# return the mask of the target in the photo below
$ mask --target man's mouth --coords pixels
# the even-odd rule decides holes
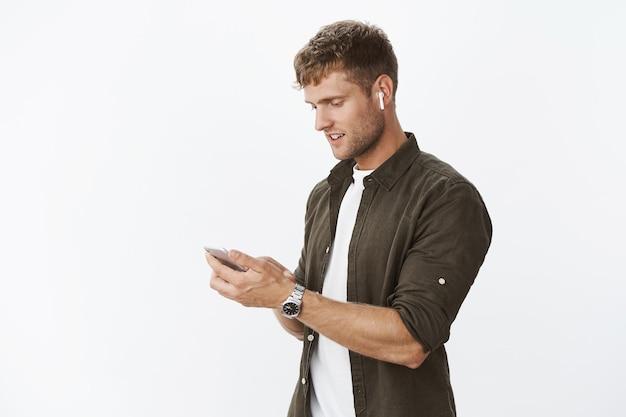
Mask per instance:
[[[333,141],[335,141],[341,139],[341,138],[346,135],[343,133],[333,133],[326,135]]]

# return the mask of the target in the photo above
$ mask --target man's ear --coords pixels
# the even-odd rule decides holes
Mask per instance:
[[[378,92],[381,91],[384,93],[384,99],[388,101],[391,99],[393,90],[393,82],[391,78],[386,74],[381,74],[374,82],[372,86],[371,94],[373,94],[377,102],[379,99]]]

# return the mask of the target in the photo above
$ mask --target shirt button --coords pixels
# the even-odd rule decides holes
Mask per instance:
[[[303,378],[302,377],[301,382],[303,385],[306,384],[306,380],[307,379]]]
[[[307,337],[308,341],[312,341],[314,340],[314,336],[313,334],[309,334]]]
[[[442,285],[444,285],[446,281],[445,280],[443,277],[441,277],[438,279],[438,283]]]
[[[324,252],[328,253],[329,251],[330,246],[327,246],[326,251]]]

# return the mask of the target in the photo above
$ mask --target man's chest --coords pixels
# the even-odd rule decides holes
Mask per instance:
[[[414,231],[414,221],[411,215],[414,211],[411,206],[412,197],[406,193],[389,193],[375,186],[367,187],[363,192],[354,216],[343,221],[354,221],[353,227],[343,227],[339,214],[346,188],[346,184],[336,189],[329,188],[315,204],[315,211],[311,219],[310,230],[306,243],[307,259],[305,279],[307,288],[321,293],[332,256],[333,263],[339,263],[335,256],[341,256],[347,258],[341,262],[346,267],[347,287],[347,301],[360,302],[377,305],[385,305],[387,295],[393,292],[405,253],[411,245]],[[348,232],[350,236],[336,234]],[[335,248],[340,243],[343,248]]]

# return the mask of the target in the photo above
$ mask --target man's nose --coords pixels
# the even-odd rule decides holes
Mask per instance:
[[[327,112],[323,109],[318,107],[315,111],[316,111],[315,124],[315,129],[319,131],[326,129],[331,126],[332,126],[332,122],[328,116]]]

